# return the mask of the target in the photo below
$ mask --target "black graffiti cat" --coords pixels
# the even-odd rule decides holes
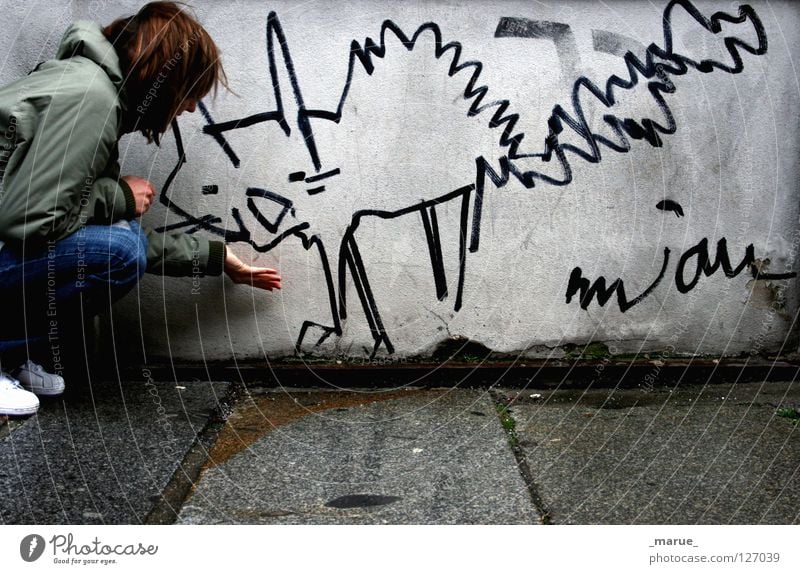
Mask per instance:
[[[406,216],[418,216],[425,235],[438,300],[449,298],[436,208],[448,202],[459,202],[458,275],[453,307],[457,312],[462,306],[467,254],[479,249],[484,194],[488,180],[495,189],[507,185],[512,177],[528,189],[538,182],[565,187],[574,179],[568,153],[593,164],[602,161],[601,146],[619,153],[628,153],[632,140],[642,140],[657,148],[663,144],[662,136],[676,133],[677,123],[663,96],[677,92],[671,79],[693,70],[707,73],[717,70],[737,75],[744,67],[740,51],[759,56],[767,52],[766,30],[750,5],[740,6],[737,16],[718,11],[707,18],[688,0],[670,0],[663,16],[664,44],[647,46],[643,60],[630,50],[624,56],[629,78],[611,76],[601,88],[583,76],[573,83],[570,112],[560,104],[555,105],[548,121],[548,132],[542,152],[529,153],[523,150],[525,134],[517,130],[520,116],[509,111],[509,100],[488,98],[489,87],[481,84],[482,62],[462,59],[462,44],[455,42],[444,43],[439,25],[428,21],[409,35],[389,19],[382,24],[378,41],[351,42],[347,72],[337,106],[331,110],[313,109],[306,105],[285,34],[275,13],[268,14],[266,32],[270,84],[274,92],[275,108],[237,119],[215,122],[205,105],[199,105],[206,122],[202,132],[211,138],[236,169],[242,162],[224,134],[265,123],[274,123],[287,138],[294,134],[301,136],[311,168],[287,174],[291,184],[308,184],[307,197],[319,198],[340,174],[339,166],[325,165],[313,126],[315,121],[339,124],[356,70],[372,76],[376,61],[386,56],[387,39],[398,40],[405,49],[413,52],[423,34],[434,36],[434,57],[448,62],[448,76],[464,78],[463,101],[467,103],[466,117],[487,117],[487,128],[498,131],[497,143],[504,151],[496,164],[479,154],[474,160],[463,185],[426,192],[425,198],[390,206],[364,206],[347,213],[339,237],[324,239],[298,211],[297,199],[256,184],[244,188],[246,212],[234,205],[228,213],[195,215],[171,195],[172,182],[187,159],[177,122],[173,127],[179,159],[161,190],[160,201],[183,220],[162,228],[163,232],[181,226],[193,231],[202,229],[224,237],[227,241],[249,243],[257,252],[269,251],[291,236],[299,240],[305,249],[317,251],[322,265],[331,317],[330,325],[305,320],[296,344],[299,350],[308,337],[317,346],[332,335],[342,335],[342,320],[348,316],[345,288],[348,274],[354,285],[374,341],[372,356],[383,347],[389,354],[395,350],[378,308],[355,233],[366,218],[393,219]],[[703,30],[715,35],[722,33],[722,24],[749,24],[757,39],[755,46],[735,36],[725,34],[723,41],[731,62],[693,58],[674,52],[672,24],[674,10],[679,9]],[[599,280],[592,286],[575,270],[567,291],[573,295],[582,290],[581,303],[592,293],[606,299],[616,292],[621,307],[630,308],[649,294],[665,274],[670,252],[665,249],[663,269],[656,282],[641,295],[628,302],[621,279],[607,287]],[[621,118],[612,113],[620,93],[636,89],[640,85],[651,94],[664,118]],[[583,97],[610,110],[602,117],[612,136],[592,132],[585,117]],[[253,227],[244,221],[248,216],[273,236],[267,240],[256,239]],[[585,147],[559,141],[566,132],[578,137]],[[203,184],[200,194],[213,194],[218,188],[215,183]],[[552,165],[560,172],[554,175],[543,170]]]

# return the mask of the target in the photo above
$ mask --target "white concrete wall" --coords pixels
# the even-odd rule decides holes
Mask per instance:
[[[535,156],[506,159],[511,149],[500,140],[508,122],[489,127],[500,102],[509,102],[505,115],[518,114],[510,133],[522,139],[517,154],[542,154],[555,105],[576,118],[572,97],[575,82],[583,76],[604,90],[610,76],[631,79],[622,56],[629,50],[643,61],[649,45],[667,49],[662,19],[667,2],[520,2],[244,1],[231,2],[194,1],[198,16],[218,43],[233,91],[206,102],[214,123],[228,122],[282,107],[289,135],[273,120],[221,133],[239,164],[204,129],[209,123],[199,111],[179,121],[187,162],[144,221],[152,227],[186,224],[185,229],[214,236],[228,231],[232,250],[258,264],[279,267],[285,282],[281,293],[256,292],[215,277],[201,280],[150,277],[113,312],[120,352],[140,353],[142,339],[149,357],[170,355],[177,360],[263,359],[293,355],[297,341],[303,350],[330,357],[427,356],[446,340],[466,337],[500,353],[558,356],[565,345],[600,342],[616,353],[717,354],[761,353],[780,350],[790,335],[797,305],[797,279],[754,280],[749,265],[731,279],[720,269],[680,292],[676,275],[682,255],[706,239],[713,263],[717,242],[724,237],[734,269],[752,243],[755,262],[766,273],[785,274],[797,271],[800,92],[793,56],[800,53],[800,12],[792,2],[750,2],[765,31],[760,39],[752,18],[742,23],[724,22],[718,35],[708,31],[679,6],[672,11],[672,54],[698,62],[705,60],[736,66],[730,50],[741,55],[742,73],[714,69],[706,72],[657,59],[676,89],[662,97],[676,124],[675,134],[660,134],[661,147],[629,136],[627,146],[603,118],[605,114],[668,125],[663,111],[640,73],[636,88],[615,90],[616,101],[607,107],[583,89],[579,98],[589,132],[616,141],[626,152],[599,145],[599,162],[589,162],[564,146],[590,147],[565,123],[549,162]],[[4,35],[2,80],[12,79],[51,52],[66,23],[63,14],[105,22],[136,9],[138,2],[38,3],[37,18],[23,36]],[[162,189],[177,160],[175,138],[169,133],[158,150],[135,135],[122,139],[123,172],[149,177]],[[571,273],[578,266],[587,279],[623,280],[627,301],[632,301],[658,279],[669,250],[662,281],[623,313],[614,294],[603,307],[595,300],[582,309],[579,293],[566,302]],[[470,118],[465,90],[472,77],[489,89],[481,105],[496,103]],[[511,166],[507,183],[486,180],[480,218],[474,188],[481,183],[479,157],[498,175]],[[380,39],[385,20],[385,57],[371,56],[372,70],[350,53]],[[4,27],[28,26],[31,9],[6,3]],[[717,11],[737,15],[740,2],[696,2],[700,14],[707,18]],[[423,214],[434,229],[432,212],[421,203],[445,197],[435,209],[440,249],[430,249]],[[459,293],[461,218],[466,222],[466,247],[476,247],[472,229],[479,230],[478,249],[466,249],[460,302]],[[331,304],[340,292],[339,261],[343,257],[346,318]],[[335,169],[339,173],[316,182],[290,181],[290,174],[304,172],[306,179]],[[411,50],[405,49],[393,29],[410,37],[428,23]],[[542,173],[565,184],[537,179],[533,188],[524,186],[525,174]],[[698,257],[686,259],[683,283],[691,283]],[[444,43],[458,43],[436,58],[434,27]],[[681,206],[683,216],[656,206],[665,199]],[[267,36],[274,38],[274,78],[270,73]],[[247,198],[251,187],[269,191],[272,198]],[[767,41],[765,54],[749,54],[741,45],[757,47]],[[319,245],[324,245],[331,276],[326,279]],[[363,289],[353,277],[358,252]],[[451,74],[453,63],[481,63]],[[565,183],[561,152],[572,178]],[[330,121],[341,103],[341,121]],[[446,199],[449,193],[464,188],[462,196]],[[268,33],[268,13],[276,14]]]

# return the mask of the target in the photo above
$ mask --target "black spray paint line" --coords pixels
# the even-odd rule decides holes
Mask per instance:
[[[436,296],[439,301],[443,301],[447,296],[448,292],[440,238],[439,233],[438,222],[436,216],[435,206],[431,206],[426,210],[420,210],[420,215],[422,219],[428,245],[436,292]]]
[[[273,234],[277,232],[283,219],[292,209],[293,203],[282,195],[264,189],[256,188],[249,188],[246,190],[247,202],[247,207],[262,226]],[[258,198],[265,199],[282,207],[275,221],[269,221],[263,214],[254,200]]]
[[[721,238],[717,243],[715,259],[712,263],[709,258],[708,239],[704,238],[682,254],[675,269],[674,280],[677,290],[684,295],[697,286],[702,274],[709,278],[721,268],[726,278],[735,278],[746,268],[750,266],[753,278],[765,280],[784,280],[796,277],[796,272],[776,274],[762,273],[757,270],[753,244],[749,244],[745,249],[745,255],[736,268],[732,268],[725,238]],[[615,292],[616,292],[619,309],[624,313],[650,295],[662,280],[668,267],[670,250],[665,247],[662,267],[658,277],[641,295],[630,301],[626,297],[623,279],[617,279],[606,287],[606,278],[601,276],[592,283],[582,275],[582,268],[576,267],[571,271],[566,293],[566,304],[570,303],[575,295],[579,294],[580,308],[587,309],[595,297],[599,306],[604,306]],[[685,279],[686,265],[695,258],[695,266],[688,284]]]
[[[733,278],[740,274],[746,267],[750,267],[752,275],[755,279],[770,280],[781,280],[795,278],[797,273],[793,272],[780,274],[762,273],[758,271],[755,265],[756,260],[754,252],[754,244],[749,244],[745,249],[745,254],[742,260],[736,268],[732,268],[728,252],[726,239],[722,238],[717,242],[716,257],[712,264],[709,259],[708,239],[704,238],[697,244],[685,252],[679,260],[675,275],[675,281],[678,291],[685,294],[692,290],[697,284],[702,274],[708,277],[712,275],[721,267],[726,277]],[[685,282],[685,266],[693,257],[696,258],[694,273],[689,283]]]
[[[240,165],[240,161],[238,157],[232,149],[227,141],[221,133],[217,132],[212,134],[214,138],[228,157],[233,165],[238,168]],[[201,113],[209,126],[213,126],[214,123],[211,115],[204,103],[201,100],[198,104],[198,108],[200,109]]]
[[[332,176],[339,175],[341,172],[340,168],[336,168],[327,172],[318,174],[313,176],[306,177],[304,181],[307,183],[313,183]]]
[[[680,204],[671,200],[667,199],[661,201],[657,203],[655,207],[660,210],[665,211],[670,211],[674,212],[677,217],[684,217],[684,212]]]
[[[566,295],[566,303],[569,304],[575,294],[580,293],[579,299],[581,308],[586,309],[596,296],[599,306],[604,306],[612,295],[616,293],[618,305],[621,311],[624,312],[644,300],[661,282],[665,274],[668,265],[670,253],[669,248],[664,248],[663,263],[659,275],[640,295],[628,302],[623,279],[617,279],[606,287],[606,279],[602,276],[590,284],[589,279],[583,277],[581,267],[576,267],[572,270],[569,280]]]
[[[186,228],[184,232],[191,234],[214,225],[223,221],[219,217],[211,215],[207,215],[195,220],[186,220],[163,226],[156,229],[157,232],[161,233]]]
[[[340,265],[348,264],[349,269],[360,300],[367,303],[363,306],[366,313],[366,317],[374,340],[374,347],[370,356],[374,356],[382,343],[390,354],[394,352],[394,348],[388,337],[381,318],[377,310],[377,306],[365,272],[365,268],[355,237],[351,233],[347,238],[347,244],[343,243],[344,257],[340,258]],[[345,282],[346,278],[343,267],[339,273],[340,315],[344,319],[347,315],[345,301],[346,286]]]
[[[767,39],[764,27],[754,10],[748,5],[740,5],[738,17],[718,11],[709,18],[704,17],[689,0],[672,0],[665,9],[663,18],[664,48],[653,43],[647,48],[644,63],[630,51],[623,56],[629,72],[628,80],[612,74],[602,89],[584,76],[574,82],[572,94],[572,115],[559,104],[555,106],[548,122],[550,130],[543,153],[521,154],[518,149],[523,137],[515,137],[509,148],[509,157],[513,174],[528,188],[534,187],[537,180],[561,187],[572,182],[572,169],[565,153],[570,152],[591,163],[601,162],[601,145],[620,153],[627,153],[631,148],[630,139],[643,139],[656,148],[662,145],[660,134],[674,134],[677,128],[674,117],[662,94],[673,94],[676,89],[669,76],[682,76],[692,69],[708,74],[716,69],[732,74],[739,74],[744,68],[739,49],[754,55],[764,55],[767,50]],[[729,64],[711,59],[696,61],[673,51],[672,30],[673,9],[677,7],[683,8],[690,17],[707,31],[717,35],[722,29],[722,22],[736,24],[751,23],[758,39],[758,46],[752,46],[738,38],[727,35],[724,39],[725,47],[733,62]],[[648,79],[647,88],[663,115],[667,125],[662,125],[648,117],[638,122],[630,118],[619,118],[611,114],[604,115],[604,121],[613,131],[618,139],[614,141],[592,132],[585,117],[581,97],[585,95],[611,109],[617,102],[616,90],[632,90],[638,86],[641,78]],[[521,171],[513,162],[523,158],[538,158],[548,163],[555,154],[563,174],[559,179],[535,170]],[[567,128],[588,144],[588,150],[568,143],[561,144],[557,138]]]

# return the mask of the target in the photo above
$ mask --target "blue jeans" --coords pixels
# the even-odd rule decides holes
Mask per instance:
[[[19,354],[29,344],[69,340],[71,332],[80,337],[82,317],[99,314],[132,289],[142,276],[146,268],[147,241],[136,221],[121,221],[111,225],[88,225],[62,240],[50,242],[32,252],[20,253],[6,244],[0,251],[0,355]]]

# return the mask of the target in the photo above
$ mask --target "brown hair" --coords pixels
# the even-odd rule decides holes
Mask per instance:
[[[148,140],[158,143],[160,135],[167,130],[172,120],[187,100],[200,100],[220,83],[228,89],[227,79],[220,60],[218,48],[206,31],[192,15],[174,2],[152,2],[141,8],[135,15],[118,19],[103,29],[103,35],[115,46],[125,79],[124,88],[128,109],[128,129],[140,131]]]

